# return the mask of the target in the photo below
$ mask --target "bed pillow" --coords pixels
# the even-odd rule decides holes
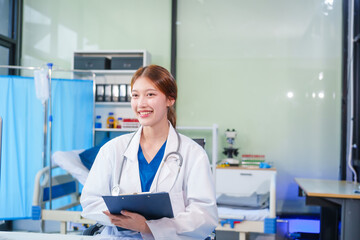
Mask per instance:
[[[89,171],[82,163],[79,154],[85,150],[74,150],[72,151],[58,151],[54,153],[53,152],[52,159],[53,163],[58,166],[65,170],[78,180],[81,184],[84,184],[88,175]]]
[[[100,146],[96,146],[86,150],[83,152],[79,154],[81,161],[86,168],[90,170],[100,149],[101,148],[101,144]]]
[[[106,137],[105,137],[99,145],[93,147],[86,150],[79,154],[80,159],[84,166],[89,170],[90,170],[94,162],[99,151],[102,146],[110,140],[110,138]]]

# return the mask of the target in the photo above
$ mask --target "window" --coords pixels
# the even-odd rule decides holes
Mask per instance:
[[[9,48],[8,48],[1,46],[0,47],[0,65],[7,65],[9,64],[9,60],[10,52]],[[4,75],[8,74],[8,70],[4,68],[0,68],[0,75]]]
[[[0,3],[0,34],[5,35],[3,36],[11,37],[10,20],[10,0],[1,0]]]
[[[0,65],[20,65],[20,53],[21,27],[22,5],[22,0],[0,0]],[[16,74],[16,71],[2,68],[0,68],[0,75],[12,74]]]

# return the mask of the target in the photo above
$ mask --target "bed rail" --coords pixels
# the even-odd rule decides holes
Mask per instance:
[[[70,196],[72,200],[71,203],[57,208],[57,210],[64,210],[79,205],[79,200],[78,181],[69,174],[63,174],[57,175],[52,177],[52,181],[51,198],[50,197],[49,181],[50,177],[49,172],[49,165],[39,171],[35,177],[34,190],[33,202],[32,207],[32,220],[41,220],[41,210],[45,208],[46,203],[50,201],[50,199],[56,199],[68,196]],[[52,169],[57,168],[55,165]]]

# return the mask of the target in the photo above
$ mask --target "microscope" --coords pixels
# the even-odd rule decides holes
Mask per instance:
[[[220,162],[223,164],[233,166],[239,166],[239,160],[234,158],[235,155],[235,158],[238,154],[238,148],[235,148],[233,147],[235,139],[237,134],[235,130],[236,129],[229,130],[228,128],[225,132],[226,139],[229,146],[224,148],[223,154],[224,154],[228,157]]]

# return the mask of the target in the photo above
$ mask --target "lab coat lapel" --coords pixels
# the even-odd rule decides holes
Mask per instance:
[[[139,147],[141,133],[142,131],[142,127],[140,127],[137,132],[136,132],[129,145],[124,154],[124,155],[127,160],[125,163],[124,169],[122,174],[123,178],[122,180],[124,184],[123,186],[124,186],[125,191],[130,191],[141,192],[141,185],[139,171],[139,167],[138,160],[137,156]],[[129,193],[133,193],[131,192],[126,192]]]
[[[177,150],[178,144],[178,139],[175,131],[170,122],[170,127],[165,150],[164,156],[151,186],[150,191],[153,192],[156,190],[159,192],[162,191],[168,192],[173,185],[179,170],[177,158],[173,155],[172,155],[165,159],[168,154]]]

